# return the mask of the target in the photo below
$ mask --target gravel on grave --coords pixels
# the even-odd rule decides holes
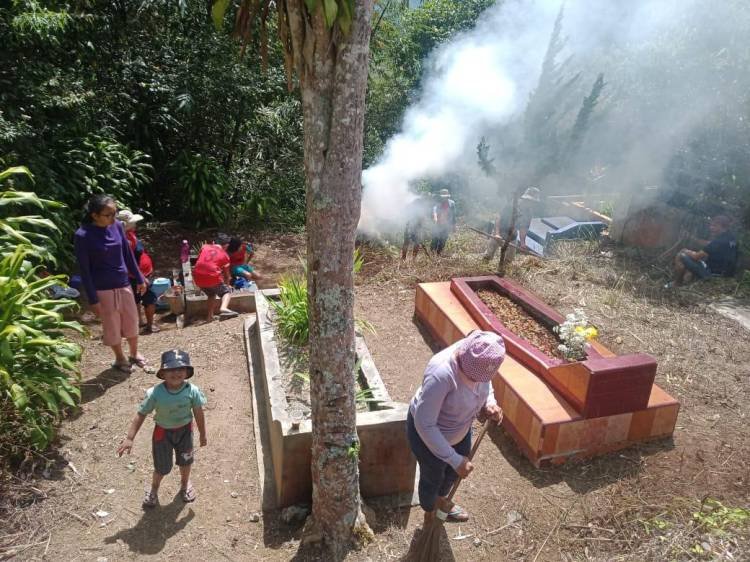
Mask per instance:
[[[541,351],[551,357],[564,358],[558,348],[559,340],[548,328],[532,316],[521,306],[495,291],[487,289],[482,289],[475,292],[502,323],[513,333],[529,342]]]

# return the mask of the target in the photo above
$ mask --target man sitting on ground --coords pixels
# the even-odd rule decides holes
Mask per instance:
[[[704,244],[702,250],[694,251],[683,249],[676,255],[674,262],[674,280],[666,285],[665,288],[682,285],[691,282],[694,278],[704,279],[712,275],[730,276],[734,274],[738,257],[738,245],[734,233],[730,231],[731,219],[723,214],[713,218],[708,226],[712,239]]]

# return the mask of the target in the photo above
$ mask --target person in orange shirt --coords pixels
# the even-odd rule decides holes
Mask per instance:
[[[118,212],[117,219],[122,222],[127,240],[134,254],[138,267],[146,282],[147,289],[143,295],[139,294],[134,290],[135,299],[138,310],[141,331],[141,335],[147,335],[161,331],[154,321],[156,305],[158,298],[151,288],[154,270],[152,259],[146,251],[142,241],[137,238],[136,229],[137,225],[144,217],[139,214],[134,214],[129,210],[125,209]],[[142,321],[141,312],[141,304],[145,315],[145,322]],[[136,281],[131,277],[131,286]]]
[[[193,282],[208,296],[207,311],[207,321],[212,322],[218,299],[220,299],[219,316],[220,320],[236,317],[238,313],[229,309],[229,304],[231,296],[230,280],[230,258],[226,251],[230,241],[228,236],[221,233],[213,244],[204,244],[201,248],[195,265],[193,269]]]

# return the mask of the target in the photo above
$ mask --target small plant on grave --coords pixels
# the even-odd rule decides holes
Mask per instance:
[[[562,343],[557,348],[567,360],[574,361],[586,359],[585,344],[598,336],[598,330],[593,326],[589,325],[587,317],[582,309],[575,309],[573,313],[566,315],[566,321],[554,328],[554,329]]]
[[[307,283],[305,278],[299,275],[289,275],[281,278],[278,284],[280,289],[279,301],[269,301],[276,314],[276,321],[280,334],[291,343],[298,345],[306,345],[309,339],[309,319]]]
[[[369,388],[361,388],[355,392],[355,402],[359,404],[369,404],[367,403],[377,404],[381,402],[381,400],[374,397],[372,390]],[[363,359],[360,357],[355,364],[353,371],[354,379],[356,385],[358,376],[361,369]],[[310,377],[308,373],[302,372],[297,372],[292,376],[310,385]]]
[[[306,279],[307,273],[306,263],[300,258],[304,272],[303,275],[282,276],[278,284],[280,290],[279,301],[269,301],[277,316],[277,324],[279,331],[283,337],[293,344],[302,346],[307,344],[309,340],[309,316],[307,283]],[[357,248],[353,257],[353,274],[359,272],[364,262],[364,257]],[[364,320],[355,319],[355,326],[360,332],[368,331],[374,334],[375,330],[372,324]]]

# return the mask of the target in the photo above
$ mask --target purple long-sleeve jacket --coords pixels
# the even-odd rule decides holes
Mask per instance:
[[[455,353],[461,343],[460,341],[437,353],[429,362],[424,373],[422,385],[417,391],[410,404],[410,410],[414,420],[416,430],[423,441],[434,455],[456,469],[464,458],[451,447],[460,442],[469,430],[473,420],[483,407],[497,404],[491,383],[475,383],[467,384],[461,379]]]
[[[128,243],[121,223],[117,221],[108,227],[101,227],[91,224],[84,224],[76,232],[74,238],[75,255],[79,264],[82,281],[89,303],[94,304],[98,303],[97,290],[104,290],[115,289],[129,286],[128,272],[141,284],[145,282],[139,270],[133,253]]]

